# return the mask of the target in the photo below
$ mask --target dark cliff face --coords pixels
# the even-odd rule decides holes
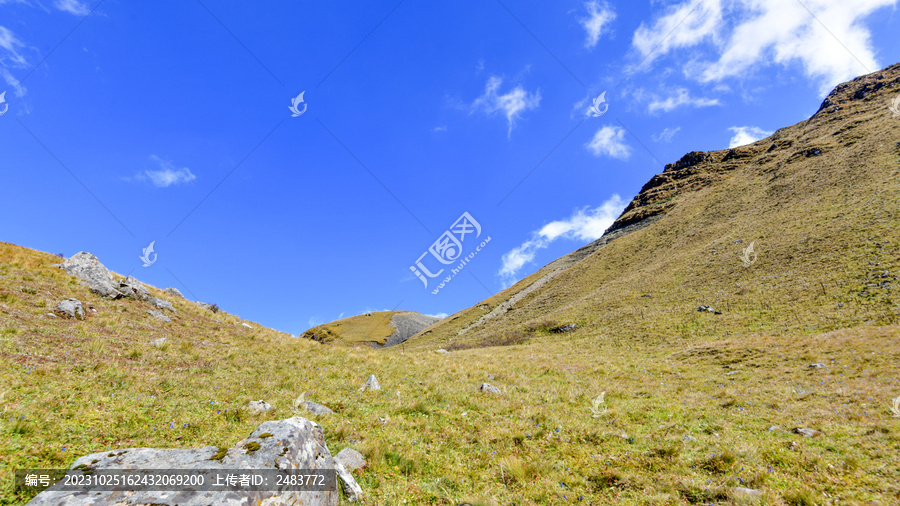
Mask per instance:
[[[707,152],[693,151],[686,154],[676,162],[667,164],[663,172],[654,176],[646,183],[613,224],[605,233],[608,234],[662,214],[675,205],[678,195],[707,187],[728,176],[732,170],[778,151],[791,148],[798,140],[798,132],[787,132],[788,129],[781,129],[771,136],[751,144],[732,149]],[[864,109],[883,106],[886,114],[888,104],[885,99],[900,92],[900,62],[873,74],[863,76],[839,85],[826,97],[816,113],[804,124],[809,127],[816,126],[835,121],[845,121],[849,115],[859,114]],[[804,148],[789,155],[787,162],[797,157],[812,157],[822,154],[822,148],[814,145],[808,146],[801,142]]]

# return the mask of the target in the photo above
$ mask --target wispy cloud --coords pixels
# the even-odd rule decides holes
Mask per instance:
[[[29,65],[22,51],[27,48],[24,43],[18,39],[12,31],[0,25],[0,73],[7,85],[14,89],[16,96],[23,97],[27,91],[13,75],[10,71],[11,68],[25,68]]]
[[[75,15],[82,16],[89,14],[91,11],[88,5],[77,0],[56,0],[53,5],[58,9]]]
[[[599,39],[604,32],[604,28],[616,18],[615,12],[605,1],[593,0],[585,3],[589,16],[579,20],[587,33],[587,37],[585,41],[585,47],[591,48],[595,47]]]
[[[498,273],[504,281],[504,286],[513,285],[520,270],[533,261],[538,251],[545,248],[558,239],[566,239],[587,242],[593,241],[601,237],[606,229],[611,225],[624,209],[626,204],[619,195],[615,194],[599,206],[593,209],[587,208],[578,209],[567,219],[550,222],[531,234],[531,238],[512,250],[503,255],[501,267]]]
[[[327,322],[315,316],[312,317],[310,317],[308,321],[308,325],[310,329],[323,324]]]
[[[643,24],[635,31],[632,42],[640,57],[650,62],[676,49],[692,49],[683,68],[686,75],[702,82],[711,82],[748,75],[753,68],[774,64],[785,66],[800,63],[806,75],[819,81],[821,92],[826,92],[834,85],[857,75],[879,69],[871,42],[871,33],[863,22],[877,9],[897,5],[897,0],[809,0],[804,2],[777,0],[705,0],[699,3],[694,0],[683,0],[672,5],[650,24]],[[702,49],[712,50],[703,54]]]
[[[682,128],[678,127],[672,128],[668,127],[658,134],[652,135],[652,139],[656,142],[660,142],[660,141],[668,143],[671,142],[674,136]]]
[[[516,87],[504,94],[500,94],[499,90],[503,80],[499,77],[493,76],[487,81],[484,94],[475,100],[472,105],[472,111],[481,110],[488,114],[499,112],[505,115],[509,124],[508,136],[510,135],[516,121],[524,111],[538,108],[541,99],[540,90],[530,93],[524,90],[521,85]]]
[[[699,97],[692,97],[687,89],[681,87],[674,94],[664,98],[658,97],[649,102],[648,109],[651,114],[659,111],[668,112],[682,106],[699,107],[705,107],[721,105],[718,99],[714,99]]]
[[[751,126],[745,126],[741,127],[730,127],[729,130],[735,134],[730,140],[728,149],[749,144],[772,135],[773,131],[767,131],[757,127]]]
[[[139,174],[135,179],[142,180],[149,180],[155,187],[164,188],[174,185],[188,183],[196,179],[196,176],[186,167],[176,168],[172,162],[163,159],[155,155],[149,157],[158,164],[159,169],[155,170],[147,170]]]
[[[449,316],[447,313],[443,312],[439,313],[433,314],[426,314],[424,315],[429,316],[441,319],[447,318]]]
[[[615,126],[606,126],[599,129],[591,140],[584,146],[596,156],[606,156],[622,160],[628,159],[631,153],[631,149],[625,142],[625,136],[626,132],[623,128]]]

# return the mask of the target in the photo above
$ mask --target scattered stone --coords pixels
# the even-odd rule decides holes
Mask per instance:
[[[782,427],[775,425],[768,427],[767,431],[772,432],[782,429],[780,428]]]
[[[482,383],[480,387],[479,386],[480,391],[487,393],[496,394],[502,394],[501,390],[487,383]]]
[[[211,304],[199,301],[194,301],[194,303],[204,309],[211,311],[213,311],[213,305]]]
[[[731,490],[737,496],[760,496],[762,493],[762,491],[757,489],[753,489],[742,487],[736,487]]]
[[[351,471],[365,467],[367,463],[364,457],[360,452],[348,447],[340,451],[334,458],[335,462],[341,464]]]
[[[247,328],[251,329],[254,328],[246,323],[241,323],[241,325]]]
[[[58,318],[56,317],[58,316],[52,313],[47,313],[47,316],[54,318]]]
[[[164,309],[169,310],[175,312],[173,305],[168,300],[150,297],[149,302],[155,306],[160,309]]]
[[[85,252],[79,252],[68,259],[60,266],[68,273],[82,280],[82,284],[104,297],[116,299],[122,297],[122,293],[117,290],[118,286],[109,270],[105,268],[98,258],[92,254]]]
[[[825,368],[825,364],[823,363],[815,363],[809,365],[809,368],[819,369],[820,368]]]
[[[806,157],[819,156],[822,152],[823,151],[819,148],[812,148],[802,152]]]
[[[258,426],[247,438],[237,442],[230,448],[207,447],[188,449],[129,448],[92,454],[81,457],[74,462],[67,474],[80,477],[85,470],[148,469],[233,470],[237,473],[244,470],[306,469],[324,473],[331,491],[284,491],[266,490],[254,491],[237,489],[229,492],[196,492],[185,488],[166,491],[152,491],[148,490],[120,491],[64,492],[51,488],[37,495],[29,504],[35,506],[116,505],[172,505],[187,506],[264,504],[268,506],[294,505],[298,504],[337,506],[340,499],[336,487],[336,479],[331,470],[337,467],[326,445],[322,427],[307,419],[296,417],[283,420],[267,421]],[[252,443],[256,450],[248,451],[246,446]]]
[[[722,312],[715,309],[707,305],[703,305],[698,307],[697,311],[700,312],[708,312],[716,314],[722,314]]]
[[[436,350],[436,353],[444,354],[449,353],[446,349],[440,349]]]
[[[161,321],[165,322],[166,323],[170,323],[173,321],[172,320],[162,313],[158,311],[150,310],[148,310],[147,313]]]
[[[69,299],[58,303],[57,310],[66,315],[72,318],[83,319],[85,315],[84,309],[82,303],[78,300],[70,297]]]
[[[577,324],[573,323],[563,325],[550,329],[550,332],[559,333],[564,333],[573,331],[577,328]]]
[[[274,408],[269,404],[261,399],[256,401],[251,401],[248,405],[248,409],[255,414],[259,414],[267,412],[272,410]]]
[[[149,292],[144,284],[131,276],[129,276],[118,282],[118,290],[126,297],[142,300],[148,300],[150,296]]]
[[[795,428],[790,432],[804,436],[802,437],[812,438],[817,437],[823,435],[823,432],[815,429],[805,428]]]
[[[725,374],[728,376],[729,376],[740,373],[742,371],[738,370],[734,370],[727,373]]]
[[[163,337],[164,338],[160,338],[150,341],[150,344],[158,348],[162,348],[165,343],[167,342],[167,338]]]
[[[492,381],[496,378],[491,374],[488,375],[488,380],[491,381]]]
[[[688,442],[697,440],[696,439],[696,438],[690,435],[685,435],[683,438],[683,440]]]
[[[312,401],[305,401],[303,404],[304,408],[309,412],[315,415],[326,415],[333,414],[332,410],[325,406]]]
[[[171,295],[176,296],[183,299],[185,298],[181,292],[176,288],[172,287],[169,287],[163,290]]]
[[[795,441],[790,441],[787,446],[788,450],[793,451],[797,450],[798,449],[800,445]]]
[[[363,389],[374,390],[380,390],[381,388],[379,383],[376,378],[374,374],[371,374],[368,378],[364,385],[363,384]]]
[[[357,502],[362,500],[362,490],[361,488],[347,469],[342,463],[334,462],[334,469],[341,483],[343,491],[349,503],[350,502]]]

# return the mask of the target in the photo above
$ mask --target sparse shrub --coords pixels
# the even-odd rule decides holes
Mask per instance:
[[[727,449],[721,453],[714,454],[701,463],[699,467],[708,471],[711,472],[720,474],[726,472],[735,463],[736,459],[735,455]]]
[[[413,461],[405,458],[397,453],[391,452],[386,452],[384,455],[385,464],[391,467],[405,475],[409,475],[414,473],[416,469],[416,463]]]
[[[141,358],[143,352],[139,349],[135,348],[129,351],[125,356],[127,358],[134,360]]]
[[[215,313],[219,312],[219,307],[216,303],[212,303],[214,304],[211,304],[210,309],[213,313]]]
[[[20,289],[21,292],[26,293],[32,295],[34,295],[36,292],[37,291],[32,288],[23,286]]]
[[[520,330],[505,332],[503,335],[495,334],[489,336],[477,343],[452,343],[446,349],[449,351],[498,346],[506,346],[522,344],[531,339],[532,335]]]
[[[783,494],[783,498],[786,503],[791,506],[818,506],[824,504],[819,497],[817,493],[809,489],[804,489],[799,488],[795,489],[789,490]]]
[[[246,413],[244,408],[239,407],[233,407],[235,408],[228,409],[224,411],[225,419],[230,423],[242,423],[246,417]]]
[[[544,321],[532,324],[525,327],[525,331],[530,332],[543,332],[559,326],[559,323],[555,320],[544,320]]]
[[[538,477],[541,473],[541,466],[514,456],[509,456],[500,460],[500,465],[506,481],[513,483],[525,483]]]

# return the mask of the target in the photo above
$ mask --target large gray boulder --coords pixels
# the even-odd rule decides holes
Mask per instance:
[[[142,300],[148,300],[150,296],[149,292],[144,284],[131,276],[129,276],[118,282],[118,290],[126,297]]]
[[[86,467],[93,471],[117,469],[232,470],[237,474],[247,470],[277,470],[303,469],[323,473],[329,478],[327,491],[259,491],[247,490],[219,491],[192,491],[179,486],[172,491],[84,491],[74,492],[58,490],[62,486],[63,480],[38,495],[28,504],[33,506],[116,505],[156,505],[203,506],[212,505],[237,506],[261,504],[267,506],[294,505],[339,505],[334,461],[326,445],[321,426],[307,419],[295,417],[283,420],[264,422],[247,437],[228,449],[211,446],[193,449],[168,449],[130,448],[86,455],[76,460],[67,473],[80,476]],[[353,481],[348,488],[359,491],[359,486]],[[341,479],[353,479],[349,473]]]
[[[85,316],[83,305],[78,299],[70,298],[69,299],[58,303],[57,308],[58,311],[70,317],[74,318],[83,319]]]
[[[104,297],[116,299],[122,297],[123,294],[118,290],[118,286],[109,270],[105,268],[98,258],[91,253],[83,252],[79,252],[68,259],[60,266],[68,273],[82,280],[82,284],[88,287],[93,291]]]

